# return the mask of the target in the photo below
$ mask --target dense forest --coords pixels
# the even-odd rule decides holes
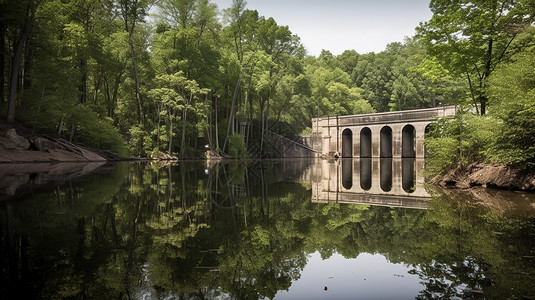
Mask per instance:
[[[467,111],[452,122],[439,123],[429,146],[435,157],[455,156],[454,163],[477,159],[497,159],[508,163],[533,165],[535,154],[535,91],[535,49],[534,28],[535,4],[533,0],[454,1],[434,0],[429,4],[434,16],[416,28],[416,35],[388,45],[383,52],[362,54],[348,50],[337,56],[325,50],[317,57],[308,55],[298,36],[272,18],[248,9],[246,0],[233,0],[230,8],[221,8],[207,0],[3,0],[0,4],[0,106],[9,123],[16,121],[58,134],[71,141],[132,156],[154,157],[163,151],[186,159],[199,157],[205,147],[237,157],[246,155],[254,143],[259,156],[269,155],[272,140],[269,133],[294,134],[310,132],[311,117],[402,110],[457,104]],[[433,168],[440,171],[452,163],[448,160],[436,163]]]

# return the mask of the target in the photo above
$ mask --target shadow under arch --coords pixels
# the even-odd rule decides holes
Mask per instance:
[[[391,158],[392,156],[392,131],[391,127],[388,126],[384,126],[380,131],[380,157],[383,158]]]
[[[360,158],[371,158],[372,156],[372,133],[370,129],[371,128],[365,127],[360,131]]]
[[[407,125],[403,127],[402,132],[402,158],[415,158],[416,156],[415,145],[415,140],[416,136],[415,131],[415,127],[412,125]]]
[[[353,157],[353,134],[351,129],[344,129],[342,133],[342,158],[349,158]]]

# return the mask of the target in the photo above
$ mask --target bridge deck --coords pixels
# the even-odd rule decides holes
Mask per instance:
[[[313,118],[311,122],[320,121],[329,121],[323,126],[352,126],[365,125],[382,124],[406,122],[430,121],[440,117],[451,116],[455,115],[457,108],[456,106],[445,106],[441,107],[423,109],[377,113],[353,115],[336,116]]]

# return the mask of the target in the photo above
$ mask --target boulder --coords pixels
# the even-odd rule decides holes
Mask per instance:
[[[17,134],[15,129],[13,128],[7,130],[6,136],[13,142],[15,149],[27,150],[30,149],[30,142],[25,138]]]
[[[37,151],[48,151],[56,149],[60,149],[64,148],[60,145],[46,138],[42,137],[37,137],[31,140],[31,142]]]

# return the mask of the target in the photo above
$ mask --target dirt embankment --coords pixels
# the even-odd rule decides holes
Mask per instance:
[[[432,182],[436,183],[444,187],[454,187],[463,189],[478,186],[501,189],[535,192],[535,175],[534,173],[516,169],[500,164],[472,164],[466,167],[459,167],[447,173],[445,176],[432,178]]]

